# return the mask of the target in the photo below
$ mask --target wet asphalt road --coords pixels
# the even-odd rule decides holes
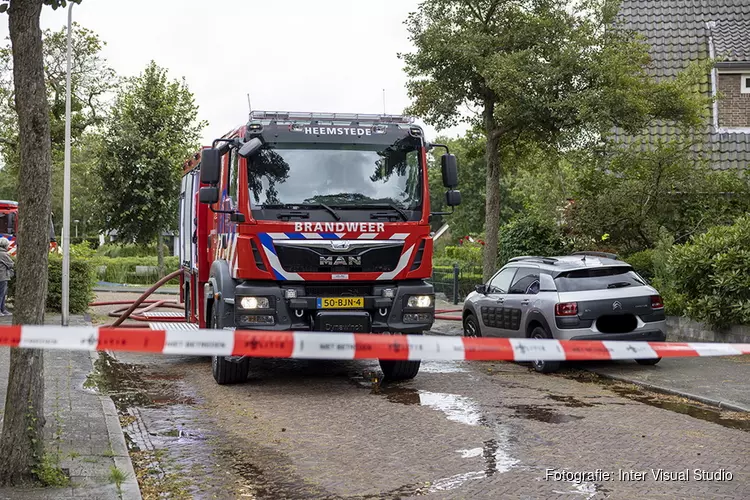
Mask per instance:
[[[247,384],[220,387],[213,381],[209,359],[117,353],[117,359],[103,353],[94,376],[101,389],[111,394],[118,408],[145,499],[167,492],[174,498],[326,498],[330,499],[458,498],[750,498],[750,416],[703,407],[672,397],[655,397],[624,384],[604,382],[595,375],[571,369],[557,375],[541,376],[520,365],[500,362],[425,362],[416,380],[394,385],[380,384],[377,361],[332,362],[289,360],[254,360]],[[589,473],[590,477],[556,476],[565,473]],[[677,475],[687,470],[687,479]]]
[[[99,365],[102,375],[112,374],[109,387],[121,412],[137,468],[148,471],[142,484],[147,499],[150,485],[184,492],[186,498],[405,498],[424,495],[435,498],[748,498],[750,493],[750,422],[728,413],[690,416],[637,401],[643,394],[582,379],[539,375],[522,366],[508,363],[428,362],[414,381],[388,386],[372,380],[378,364],[367,362],[313,362],[282,360],[256,360],[247,384],[218,387],[211,377],[209,359],[118,354],[118,358]],[[614,481],[595,477],[583,482],[546,480],[550,471],[593,472],[612,472]],[[654,481],[651,470],[690,471],[690,480]],[[722,471],[721,481],[696,481],[693,470]],[[644,480],[617,481],[619,470],[647,472]]]

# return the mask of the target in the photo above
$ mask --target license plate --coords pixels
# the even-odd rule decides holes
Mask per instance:
[[[330,298],[317,298],[317,305],[318,309],[341,309],[364,308],[364,297],[332,297]]]

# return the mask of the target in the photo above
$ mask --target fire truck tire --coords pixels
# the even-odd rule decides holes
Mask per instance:
[[[212,359],[212,373],[215,380],[219,385],[223,385],[241,383],[247,381],[249,370],[249,360],[246,358],[238,362],[230,361],[224,357],[214,356]]]
[[[399,360],[379,360],[380,366],[384,376],[384,381],[400,381],[413,379],[418,373],[421,362],[420,360],[413,361]]]
[[[222,356],[214,356],[212,359],[212,373],[215,380],[219,385],[242,383],[247,380],[249,372],[249,359],[246,358],[239,361],[231,361]],[[222,329],[219,311],[222,303],[215,303],[212,308],[210,323],[209,328]]]

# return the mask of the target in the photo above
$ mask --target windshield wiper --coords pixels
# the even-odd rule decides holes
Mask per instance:
[[[407,213],[402,209],[396,205],[392,203],[387,203],[383,204],[364,204],[351,207],[354,208],[365,208],[363,209],[372,208],[388,208],[397,212],[404,221],[408,221],[409,217]]]
[[[329,212],[333,216],[336,221],[340,221],[341,218],[335,210],[329,206],[325,204],[319,203],[314,204],[278,204],[262,205],[263,208],[275,209],[284,208],[288,208],[297,207],[305,209],[311,209],[322,208]],[[294,215],[298,216],[304,212],[290,212]],[[284,214],[279,214],[279,218],[283,215],[286,217],[288,215]]]
[[[625,287],[633,285],[632,284],[628,282],[615,282],[617,283],[613,283],[609,284],[607,288],[620,288]]]
[[[335,210],[329,206],[325,204],[321,203],[317,203],[315,204],[304,204],[303,206],[307,208],[322,208],[328,211],[335,219],[336,220],[340,222],[341,218]]]

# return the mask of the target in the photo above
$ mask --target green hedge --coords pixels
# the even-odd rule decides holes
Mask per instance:
[[[160,279],[156,270],[158,263],[157,257],[121,257],[115,258],[97,257],[91,260],[98,280],[116,283],[141,284],[151,284],[155,283]],[[175,256],[165,257],[165,273],[168,274],[179,268],[179,257]],[[145,274],[136,272],[136,266],[145,266],[153,268]],[[177,279],[169,281],[170,284],[176,284],[180,281]]]
[[[726,327],[733,324],[750,324],[750,217],[742,217],[732,226],[716,226],[686,244],[674,246],[669,253],[666,265],[665,276],[660,276],[657,285],[665,288],[669,297],[674,301],[673,310],[676,309],[694,319],[716,327]]]
[[[69,311],[74,314],[80,314],[85,312],[93,297],[93,269],[89,261],[81,259],[71,259],[70,266],[70,296]],[[48,268],[48,287],[46,303],[46,309],[51,312],[61,313],[62,308],[61,304],[62,274],[62,257],[50,254]],[[13,299],[15,295],[15,277],[10,283],[8,294],[9,299]]]
[[[125,245],[110,243],[98,247],[97,251],[97,255],[104,257],[115,258],[142,257],[157,257],[157,248],[155,244],[146,246],[147,245],[139,245],[129,244]],[[166,245],[163,245],[165,255],[168,255],[170,251]]]
[[[447,259],[453,262],[460,262],[478,265],[481,265],[482,261],[482,247],[474,245],[464,244],[466,245],[450,246],[446,246],[444,254]]]
[[[523,214],[500,228],[499,232],[498,253],[498,269],[512,258],[524,255],[552,256],[565,253],[565,244],[560,230],[553,221],[547,221],[531,215]]]
[[[654,254],[654,250],[648,249],[633,254],[623,260],[632,266],[637,273],[650,282],[654,279],[655,275]]]

